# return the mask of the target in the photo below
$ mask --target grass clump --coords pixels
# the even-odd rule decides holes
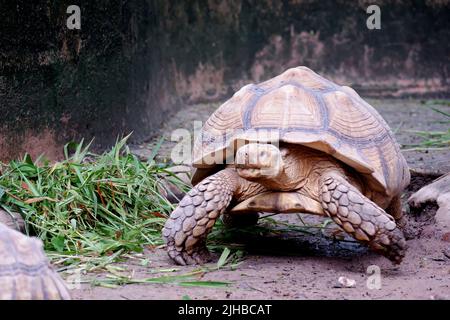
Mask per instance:
[[[407,144],[403,145],[404,151],[416,151],[439,150],[444,150],[450,148],[450,128],[446,131],[429,131],[409,130],[405,131],[409,132],[418,137],[420,137],[420,142],[413,144]],[[450,124],[450,113],[444,111],[435,107],[427,106],[432,110],[437,113],[443,116],[443,120],[439,121],[441,123]],[[442,101],[439,102],[443,105]]]
[[[145,162],[139,160],[126,145],[127,137],[117,142],[110,151],[97,156],[89,152],[89,146],[77,145],[73,154],[69,155],[70,144],[64,147],[65,160],[53,164],[42,159],[33,160],[27,154],[21,161],[12,161],[7,164],[0,163],[0,206],[8,212],[19,212],[25,220],[28,234],[35,235],[43,240],[45,249],[53,257],[73,256],[78,257],[92,257],[107,256],[117,252],[125,252],[130,251],[141,252],[145,245],[156,246],[162,244],[161,229],[173,207],[163,194],[171,193],[167,184],[173,184],[180,188],[184,187],[182,182],[162,165],[158,165],[151,159]]]
[[[170,185],[185,191],[189,188],[171,172],[167,165],[155,163],[156,149],[148,161],[142,161],[130,151],[126,144],[127,137],[116,143],[111,150],[99,155],[89,152],[89,146],[67,144],[64,149],[65,157],[63,161],[52,163],[41,158],[34,160],[27,154],[22,159],[0,164],[0,207],[9,213],[18,212],[24,218],[28,235],[35,235],[42,239],[48,256],[61,272],[66,273],[68,279],[77,274],[83,274],[83,279],[74,277],[74,282],[113,287],[129,284],[172,284],[182,286],[193,286],[225,288],[232,284],[225,281],[202,281],[203,274],[221,269],[235,270],[243,261],[245,245],[234,242],[233,233],[219,221],[212,232],[208,246],[213,251],[221,253],[218,263],[185,273],[176,268],[164,269],[154,269],[151,258],[141,254],[145,246],[155,247],[163,244],[161,230],[167,218],[174,208],[164,195],[171,195]],[[309,234],[311,226],[296,226],[274,220],[267,216],[263,219],[271,226],[261,225],[239,230],[240,234],[263,234],[271,232],[298,231]],[[149,277],[133,273],[143,267],[154,276]],[[98,275],[85,275],[98,271]],[[70,147],[74,151],[69,154]]]
[[[404,147],[407,148],[403,151],[413,151],[436,150],[444,150],[450,148],[450,128],[446,131],[423,131],[411,130],[407,131],[421,138],[421,142],[414,144],[405,144]]]

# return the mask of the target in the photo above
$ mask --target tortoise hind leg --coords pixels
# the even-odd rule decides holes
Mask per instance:
[[[373,202],[367,198],[356,188],[338,173],[333,171],[328,171],[320,178],[320,200],[325,212],[342,228],[356,239],[366,244],[375,251],[382,254],[395,263],[400,263],[404,256],[406,248],[406,243],[403,233],[397,226],[393,218]]]
[[[225,169],[203,180],[187,193],[180,202],[178,206],[172,213],[166,222],[162,232],[166,243],[169,256],[177,263],[182,265],[199,263],[200,264],[204,263],[210,260],[210,256],[206,246],[206,239],[207,235],[211,230],[216,220],[227,208],[237,188],[237,175],[235,171],[230,169]]]

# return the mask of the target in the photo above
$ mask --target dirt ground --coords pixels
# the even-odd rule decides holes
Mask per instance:
[[[113,289],[84,284],[78,289],[72,290],[73,299],[262,299],[450,299],[450,217],[436,221],[431,213],[421,215],[409,215],[411,233],[414,237],[408,241],[408,250],[403,263],[395,267],[387,259],[372,253],[347,237],[342,241],[333,240],[332,233],[309,235],[299,232],[290,232],[259,235],[239,235],[234,242],[245,244],[246,254],[242,263],[234,270],[227,268],[205,273],[200,280],[229,281],[231,286],[223,288],[185,287],[167,284],[132,284]],[[407,130],[440,131],[447,130],[449,124],[442,122],[443,116],[433,111],[417,100],[368,100],[388,122],[401,144],[415,143],[420,140]],[[413,176],[411,185],[403,197],[405,203],[408,196],[438,175],[450,171],[450,150],[430,151],[405,151],[404,153],[411,168],[419,172]],[[187,107],[169,120],[160,133],[169,136],[173,129],[182,128],[192,131],[194,119],[204,121],[218,105],[205,104]],[[124,263],[128,271],[133,271],[136,278],[153,277],[152,270],[176,267],[168,258],[163,249],[145,250],[144,255],[151,261],[145,268],[134,258]],[[163,144],[159,153],[160,158],[168,157],[174,144],[169,141]],[[152,143],[136,147],[134,151],[144,157],[151,153]],[[277,218],[296,224],[301,222],[296,215],[284,215]],[[354,281],[355,285],[349,288],[343,287],[338,280],[341,276]],[[178,273],[185,273],[197,267],[178,267]],[[449,105],[433,105],[449,113]],[[321,219],[316,217],[302,216],[306,219]],[[376,270],[381,270],[378,278]]]

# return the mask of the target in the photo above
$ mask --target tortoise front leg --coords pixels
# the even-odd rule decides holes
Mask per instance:
[[[169,256],[178,264],[182,265],[199,263],[200,264],[204,263],[210,260],[210,255],[206,247],[206,238],[218,217],[224,212],[230,203],[234,193],[237,188],[237,172],[233,169],[225,169],[205,179],[198,184],[183,197],[178,206],[172,213],[166,223],[162,232],[166,243]]]
[[[322,176],[320,180],[320,200],[325,212],[342,228],[356,239],[366,244],[375,251],[382,254],[395,263],[400,263],[404,256],[406,248],[406,242],[403,234],[397,226],[393,217],[389,215],[372,201],[366,197],[337,172],[329,171]]]

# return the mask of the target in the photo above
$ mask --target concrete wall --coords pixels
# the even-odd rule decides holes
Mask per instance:
[[[95,147],[100,150],[109,146],[118,135],[133,132],[133,141],[139,142],[149,138],[165,117],[189,103],[224,100],[244,84],[269,78],[292,66],[305,65],[339,83],[351,85],[365,96],[421,96],[448,97],[450,90],[450,6],[447,0],[408,1],[404,0],[381,1],[261,0],[200,0],[184,1],[142,0],[56,1],[4,1],[0,9],[0,160],[16,157],[27,151],[35,156],[44,151],[50,159],[61,156],[61,146],[68,141],[95,138]],[[367,30],[365,8],[374,3],[381,7],[381,30]],[[67,30],[66,25],[66,9],[71,3],[81,6],[81,30]]]

